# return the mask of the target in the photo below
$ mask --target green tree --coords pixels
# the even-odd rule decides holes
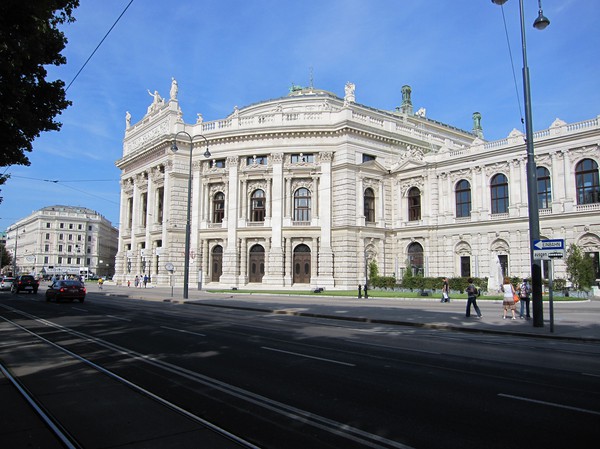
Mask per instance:
[[[61,53],[67,42],[65,34],[57,28],[61,24],[73,22],[73,10],[79,6],[79,0],[30,0],[26,1],[4,0],[0,4],[0,74],[0,134],[3,140],[0,152],[0,167],[14,165],[31,165],[26,153],[33,150],[32,142],[42,131],[59,131],[61,124],[53,119],[71,104],[66,98],[63,80],[46,81],[47,73],[45,66],[50,65],[58,66],[66,63],[66,59]],[[2,175],[0,179],[0,185],[4,184],[9,177]]]
[[[594,273],[593,264],[591,258],[585,255],[576,244],[571,244],[567,251],[566,265],[568,278],[576,289],[589,289],[594,281]]]
[[[0,272],[2,272],[2,268],[6,266],[12,266],[12,258],[11,254],[7,251],[4,245],[0,245]]]

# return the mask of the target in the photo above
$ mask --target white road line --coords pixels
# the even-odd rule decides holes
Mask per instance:
[[[178,332],[190,334],[200,336],[207,336],[204,334],[198,333],[180,329],[173,328],[165,326],[161,326],[161,328]]]
[[[358,340],[345,339],[344,341],[356,344],[357,343],[367,346],[380,347],[380,348],[405,351],[423,353],[435,355],[440,355],[443,353],[433,351],[402,347],[393,346],[378,344],[370,343]]]
[[[537,400],[500,393],[499,392],[498,396],[504,397],[517,400],[535,403],[560,408],[571,410],[584,413],[596,415],[600,415],[600,412],[591,410],[584,409],[576,407],[568,406],[560,404],[543,401]]]
[[[83,309],[75,307],[72,307],[73,310],[83,311],[84,312],[88,312],[88,310],[87,309]]]
[[[124,318],[111,315],[105,315],[108,317],[113,318],[119,320],[130,322],[132,321],[132,320]]]
[[[344,365],[349,366],[356,366],[355,364],[338,361],[330,359],[322,358],[305,354],[288,351],[278,349],[269,347],[265,347],[263,346],[260,348],[267,350],[284,353],[317,360]]]
[[[582,375],[587,376],[596,377],[600,377],[600,375],[599,374],[587,373],[583,372],[585,373],[582,373]]]

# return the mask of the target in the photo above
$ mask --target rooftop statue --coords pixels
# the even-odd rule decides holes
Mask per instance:
[[[178,84],[175,78],[173,76],[172,78],[172,82],[170,92],[170,99],[173,100],[177,100],[178,90]]]

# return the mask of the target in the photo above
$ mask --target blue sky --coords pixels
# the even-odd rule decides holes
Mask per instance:
[[[130,111],[133,124],[141,119],[152,100],[147,89],[168,98],[171,76],[178,80],[180,105],[186,122],[193,123],[198,112],[208,121],[219,119],[246,105],[287,95],[291,83],[308,87],[313,77],[313,85],[343,97],[346,81],[356,83],[356,102],[389,111],[401,104],[401,86],[411,85],[414,109],[425,107],[428,117],[466,130],[472,130],[472,112],[480,111],[486,140],[505,138],[514,127],[522,131],[522,64],[518,0],[509,0],[502,8],[487,0],[304,0],[298,3],[286,0],[177,0],[135,0],[66,94],[74,104],[57,119],[63,123],[61,131],[42,134],[34,143],[30,167],[14,166],[6,170],[12,177],[1,189],[0,230],[43,207],[59,204],[92,208],[119,227],[119,171],[114,164],[122,155],[126,111]],[[600,15],[600,2],[592,0],[543,0],[544,13],[552,22],[544,32],[530,26],[537,16],[537,0],[524,0],[528,59],[531,77],[534,130],[546,129],[557,117],[570,123],[594,118],[600,114],[600,30],[596,24]],[[63,54],[68,58],[67,65],[49,68],[49,76],[69,83],[131,0],[82,1],[75,13],[76,23],[63,26],[69,41]],[[510,39],[517,85],[513,77],[506,35]],[[503,11],[508,29],[505,33]]]

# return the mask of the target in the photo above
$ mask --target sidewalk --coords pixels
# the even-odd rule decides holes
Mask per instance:
[[[544,302],[544,327],[533,327],[533,320],[522,320],[518,318],[519,304],[517,308],[517,320],[502,319],[502,302],[479,299],[478,304],[484,318],[478,319],[472,310],[470,319],[465,317],[466,300],[453,300],[449,303],[440,303],[438,298],[404,298],[375,298],[363,299],[327,296],[322,294],[306,295],[283,295],[228,293],[213,293],[191,289],[187,300],[182,300],[182,288],[136,288],[105,284],[102,292],[111,297],[159,301],[258,311],[268,313],[318,317],[342,320],[460,331],[528,336],[595,342],[600,342],[600,299],[574,302],[554,301],[554,323],[552,332],[548,302]],[[95,292],[98,288],[93,286],[89,289]]]

